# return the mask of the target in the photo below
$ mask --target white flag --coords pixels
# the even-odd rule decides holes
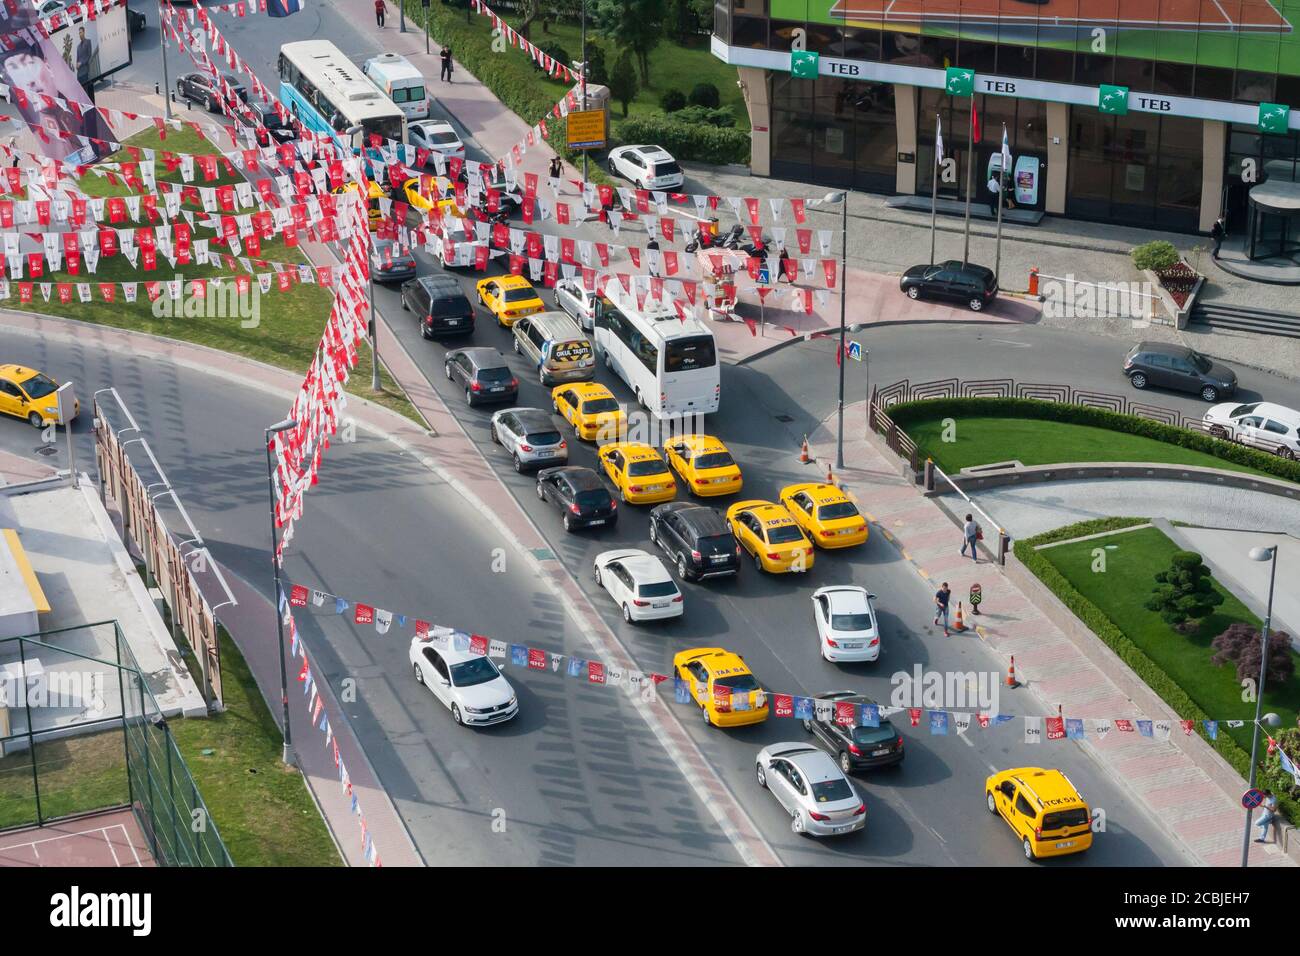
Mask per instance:
[[[941,119],[936,115],[936,139],[935,144],[936,166],[942,166],[944,159],[944,146],[941,129]]]
[[[1043,738],[1043,717],[1036,717],[1028,716],[1024,718],[1024,742],[1027,744],[1040,744]]]

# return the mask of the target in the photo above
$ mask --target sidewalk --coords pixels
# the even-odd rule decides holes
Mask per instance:
[[[1066,716],[1109,718],[1124,716],[1172,717],[1167,706],[1129,670],[1117,656],[1081,625],[1075,630],[1064,620],[1054,621],[1044,610],[1050,593],[1027,595],[1035,580],[1015,583],[1011,556],[1004,572],[985,551],[977,565],[959,554],[960,532],[957,517],[901,475],[901,461],[868,437],[845,441],[846,469],[840,473],[841,482],[856,493],[868,517],[933,586],[946,579],[956,596],[965,596],[974,580],[982,584],[985,609],[975,630],[952,640],[982,639],[1002,657],[1016,656],[1016,674],[1026,686],[1013,693],[1033,695],[1050,713],[1060,704]],[[1236,866],[1240,860],[1243,812],[1238,803],[1245,781],[1197,735],[1185,736],[1176,727],[1168,743],[1115,732],[1100,740],[1091,737],[1084,745],[1204,866]],[[1295,861],[1276,846],[1251,843],[1251,866],[1289,866]],[[809,438],[812,451],[819,461],[833,460],[835,445],[833,425],[825,423]],[[845,408],[845,436],[866,435],[865,402]]]

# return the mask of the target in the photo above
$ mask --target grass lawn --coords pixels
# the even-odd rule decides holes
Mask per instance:
[[[1262,624],[1237,598],[1216,581],[1213,585],[1226,599],[1193,635],[1180,634],[1143,606],[1155,585],[1154,574],[1169,567],[1178,546],[1158,529],[1146,528],[1104,538],[1049,547],[1038,551],[1085,597],[1089,600],[1175,681],[1210,718],[1222,721],[1230,719],[1253,720],[1255,704],[1242,700],[1242,689],[1231,663],[1219,668],[1210,663],[1212,639],[1236,621],[1246,621],[1257,629]],[[1265,687],[1265,710],[1279,713],[1284,727],[1294,727],[1300,706],[1300,680],[1293,678],[1286,686]],[[1231,730],[1221,723],[1219,731],[1228,733],[1249,753],[1251,732],[1249,725]],[[1093,549],[1105,547],[1106,569],[1102,574],[1092,572]]]
[[[922,457],[929,456],[946,472],[954,474],[963,468],[1017,459],[1026,465],[1098,461],[1128,461],[1203,466],[1269,477],[1264,472],[1201,452],[1145,437],[1093,426],[1033,419],[973,416],[956,418],[954,442],[943,442],[944,427],[942,418],[923,419],[908,423],[905,430],[916,443]]]
[[[190,264],[173,269],[165,257],[158,255],[158,269],[149,273],[132,268],[125,256],[120,254],[100,259],[96,274],[72,276],[62,272],[46,274],[38,282],[89,282],[92,286],[92,301],[82,304],[75,291],[69,304],[60,303],[55,289],[47,303],[37,290],[26,311],[163,336],[210,347],[271,364],[305,375],[313,357],[331,307],[332,294],[316,285],[294,284],[287,293],[275,289],[252,300],[258,307],[257,326],[244,329],[240,318],[157,317],[144,291],[143,281],[164,281],[183,274],[188,280],[232,273],[224,266]],[[371,360],[369,345],[363,342],[358,347],[358,372],[349,379],[347,390],[401,413],[423,427],[421,419],[386,370],[381,367],[381,392],[371,391],[368,371]],[[216,152],[210,143],[188,128],[181,132],[169,130],[165,140],[159,141],[157,130],[149,129],[127,140],[131,145],[199,154]],[[96,283],[100,281],[140,281],[137,303],[123,302],[120,287],[114,304],[102,302]],[[299,249],[286,247],[279,237],[262,244],[259,259],[300,264],[307,261]],[[83,190],[91,195],[126,195],[130,189],[90,175],[83,182]],[[159,159],[158,180],[181,182],[179,170],[169,174]],[[219,175],[218,179],[203,185],[220,185],[235,181],[227,175]],[[211,230],[195,230],[195,238],[211,237]],[[11,292],[8,307],[16,305],[16,293]],[[125,152],[109,159],[131,160]]]
[[[128,804],[129,790],[125,768],[125,750],[120,725],[105,731],[36,743],[36,757],[39,767],[40,804],[41,814],[46,819]],[[31,753],[23,749],[0,759],[0,829],[35,824],[37,820],[35,783],[33,779]]]

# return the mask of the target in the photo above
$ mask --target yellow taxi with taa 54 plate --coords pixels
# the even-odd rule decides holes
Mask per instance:
[[[530,283],[521,276],[510,274],[481,280],[475,284],[479,300],[497,320],[500,326],[508,328],[519,318],[543,311],[545,307],[543,301]]]
[[[986,803],[990,812],[1003,818],[1021,841],[1024,854],[1030,860],[1066,855],[1085,851],[1092,845],[1091,816],[1089,807],[1067,776],[1059,770],[1028,767],[1002,771],[986,778]]]
[[[622,500],[630,504],[655,504],[672,500],[676,493],[676,484],[663,459],[654,448],[646,444],[634,442],[614,442],[602,446],[597,453],[603,469],[615,486]]]
[[[726,495],[739,492],[743,484],[741,470],[724,444],[712,435],[690,434],[669,439],[663,446],[668,463],[692,494],[702,497]]]
[[[558,386],[552,389],[553,409],[573,426],[578,436],[584,440],[595,441],[601,438],[616,439],[624,432],[626,425],[624,411],[611,391],[602,384],[595,382],[576,382]]]
[[[781,490],[780,500],[795,521],[817,546],[826,549],[846,548],[865,543],[868,536],[867,521],[850,498],[839,488],[830,484],[813,482],[789,485]]]
[[[752,556],[758,569],[770,573],[802,572],[812,569],[815,556],[812,544],[787,510],[779,504],[762,500],[746,500],[731,505],[726,512],[728,525],[742,548]]]
[[[700,707],[706,724],[721,727],[742,726],[764,722],[770,713],[767,695],[741,657],[721,647],[689,649],[676,654],[673,659],[673,676],[686,682],[690,695]]]

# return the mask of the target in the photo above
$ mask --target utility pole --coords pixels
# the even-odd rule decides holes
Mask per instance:
[[[968,264],[969,258],[970,224],[972,189],[972,174],[976,159],[976,154],[974,137],[975,99],[976,95],[972,89],[970,96],[971,100],[968,131],[968,147],[966,181],[965,233],[962,264],[964,269]]]
[[[841,194],[842,214],[842,229],[840,283],[840,297],[839,370],[836,468],[841,471],[844,469],[844,413],[845,367],[847,362],[846,345],[847,261],[847,209],[849,191]]]
[[[930,265],[935,264],[936,248],[937,216],[937,189],[943,163],[942,146],[941,118],[940,114],[936,113],[936,138],[935,163],[932,172],[932,203],[930,257]]]
[[[581,75],[580,79],[582,103],[582,108],[585,112],[588,108],[587,91],[587,75],[588,71],[587,54],[587,5],[586,0],[582,0],[581,27]],[[588,150],[584,148],[582,173],[583,183],[583,192],[585,197],[588,174]]]
[[[172,117],[171,104],[171,95],[167,54],[167,31],[165,27],[161,2],[158,6],[160,45],[162,64],[164,111],[165,118],[170,121]]]
[[[287,419],[265,430],[266,452],[272,545],[273,578],[274,582],[273,609],[276,616],[279,654],[283,733],[282,762],[291,767],[294,761],[287,690],[287,658],[284,637],[283,613],[281,606],[284,596],[281,580],[276,511],[276,501],[274,477],[275,467],[271,452],[273,435],[297,427],[297,422],[292,419]]]

